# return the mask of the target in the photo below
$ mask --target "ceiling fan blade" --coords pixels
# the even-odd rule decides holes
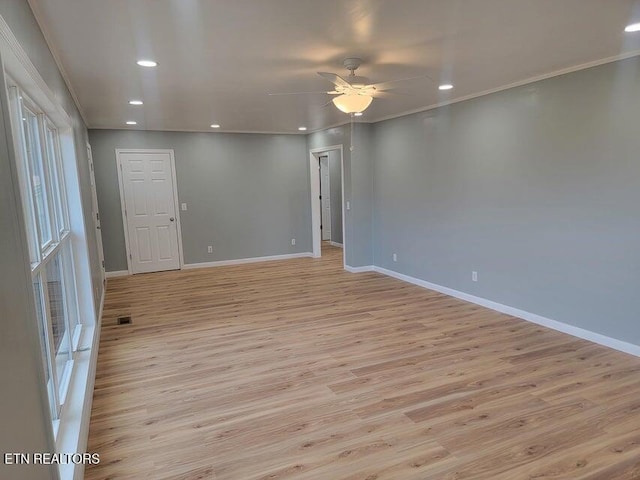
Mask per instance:
[[[417,79],[422,79],[426,78],[432,81],[434,80],[428,75],[421,75],[417,76],[388,81],[370,85],[367,87],[373,87],[377,90],[387,90],[393,84],[399,82],[407,81]]]
[[[351,86],[345,79],[338,75],[334,73],[324,72],[317,72],[319,75],[333,83],[334,85],[347,88],[351,88]]]
[[[269,96],[293,95],[315,94],[336,94],[339,92],[327,91],[310,91],[306,92],[295,92],[273,93],[268,93]]]

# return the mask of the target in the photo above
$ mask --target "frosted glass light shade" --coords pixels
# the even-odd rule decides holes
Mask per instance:
[[[367,109],[372,102],[373,97],[367,95],[349,94],[343,94],[332,99],[335,106],[344,113],[354,113],[361,112]]]

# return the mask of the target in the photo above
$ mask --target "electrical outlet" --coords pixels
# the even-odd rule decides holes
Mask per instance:
[[[348,200],[346,203],[346,210],[350,210],[351,208],[350,202]]]
[[[208,246],[207,248],[207,252],[209,253],[213,253],[213,246]]]
[[[473,282],[477,282],[478,280],[478,272],[476,271],[472,271],[472,280]]]
[[[394,252],[392,257],[394,262],[397,262],[397,254],[395,253]]]
[[[291,240],[291,245],[294,246],[296,245],[296,240],[297,239],[293,238]]]

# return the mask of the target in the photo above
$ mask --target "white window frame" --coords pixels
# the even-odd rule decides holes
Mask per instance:
[[[47,355],[46,361],[49,371],[49,382],[47,386],[55,434],[58,430],[60,420],[64,415],[66,400],[83,325],[80,319],[75,276],[74,258],[69,218],[68,204],[58,130],[51,120],[8,76],[11,116],[16,147],[16,161],[30,246],[32,283],[39,280],[46,342],[44,350]],[[61,341],[69,353],[62,372],[58,372],[47,278],[47,267],[59,255],[61,288],[63,293],[65,331]],[[42,245],[34,188],[31,181],[31,167],[29,155],[40,154],[43,178],[41,182],[43,192],[46,196],[46,221],[51,234],[51,240]],[[28,133],[39,135],[39,152],[30,152]],[[28,113],[36,118],[37,132],[27,132],[25,124]],[[57,210],[54,188],[58,188],[61,213]],[[53,145],[49,145],[48,133],[52,134]]]

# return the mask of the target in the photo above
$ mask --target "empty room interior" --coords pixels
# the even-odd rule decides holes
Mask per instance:
[[[0,413],[0,478],[10,480],[483,480],[639,480],[640,469],[640,0],[109,0],[1,0],[0,5]]]

